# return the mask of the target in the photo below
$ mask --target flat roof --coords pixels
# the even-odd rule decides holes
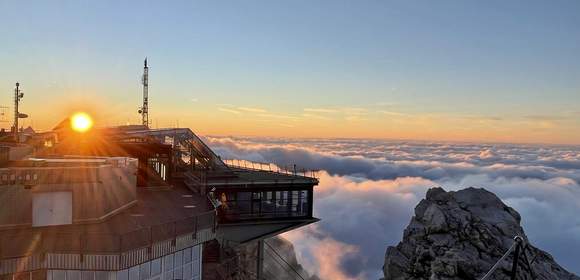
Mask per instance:
[[[72,167],[76,168],[87,167],[91,167],[109,165],[114,161],[121,162],[134,162],[138,160],[130,157],[49,157],[45,158],[29,158],[20,160],[6,161],[0,168],[61,168]]]

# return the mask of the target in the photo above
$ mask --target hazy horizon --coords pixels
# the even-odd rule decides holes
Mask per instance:
[[[580,239],[578,209],[578,198],[580,194],[580,147],[550,146],[537,146],[465,143],[430,143],[410,141],[354,141],[330,139],[319,139],[315,141],[288,139],[208,137],[204,139],[215,152],[223,157],[273,163],[285,166],[295,163],[304,168],[320,170],[320,184],[314,188],[315,194],[314,214],[322,221],[284,234],[296,247],[299,260],[309,271],[317,274],[323,279],[377,279],[381,277],[386,248],[397,244],[402,239],[403,231],[414,214],[414,209],[430,187],[441,187],[449,191],[471,187],[484,188],[496,194],[507,204],[520,213],[524,230],[533,245],[550,253],[561,266],[579,275],[580,266],[576,260],[580,258]]]

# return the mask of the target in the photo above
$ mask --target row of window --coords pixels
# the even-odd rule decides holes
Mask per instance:
[[[246,217],[284,217],[307,216],[310,214],[310,206],[308,198],[309,194],[308,190],[299,190],[295,191],[277,191],[255,192],[221,193],[222,215],[241,218]]]
[[[17,176],[16,174],[5,174],[7,173],[0,175],[1,181],[5,182],[8,181],[13,181],[17,180],[21,181],[26,180],[24,181],[29,181],[33,180],[34,181],[38,180],[38,174],[34,173],[35,174],[25,174],[24,176],[20,175]]]

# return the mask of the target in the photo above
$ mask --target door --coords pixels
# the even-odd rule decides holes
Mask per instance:
[[[44,226],[59,225],[72,224],[72,192],[48,192],[44,193],[33,193],[33,216],[32,223],[34,227]]]

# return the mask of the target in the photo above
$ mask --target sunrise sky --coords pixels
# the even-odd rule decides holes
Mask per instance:
[[[149,56],[152,127],[177,126],[190,127],[199,134],[311,137],[380,138],[493,142],[533,142],[580,145],[580,1],[306,1],[173,1],[169,4],[163,1],[4,1],[0,3],[0,104],[11,107],[14,82],[19,81],[25,94],[20,110],[31,115],[24,123],[46,131],[75,111],[86,111],[95,116],[96,126],[137,123],[141,94],[140,78],[144,56]]]

